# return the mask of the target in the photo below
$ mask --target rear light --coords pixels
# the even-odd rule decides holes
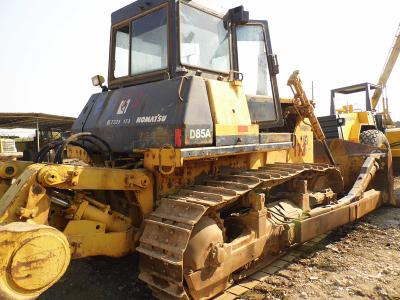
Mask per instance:
[[[175,128],[175,147],[179,148],[182,147],[182,130],[181,128],[177,128],[176,130]]]

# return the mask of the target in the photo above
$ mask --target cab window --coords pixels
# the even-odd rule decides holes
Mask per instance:
[[[133,21],[131,25],[132,32],[131,45],[131,76],[167,68],[167,12],[166,8],[163,8]]]
[[[243,84],[246,94],[249,95],[271,96],[269,86],[270,82],[265,42],[264,31],[262,25],[247,25],[243,26],[238,26],[236,30],[237,38],[237,45],[239,70],[243,75]]]
[[[114,78],[124,77],[129,75],[133,76],[165,69],[168,67],[168,46],[167,23],[167,7],[162,8],[135,19],[128,24],[114,31],[114,73],[113,71]]]
[[[126,76],[129,74],[129,26],[125,26],[117,30],[115,34],[115,54],[114,75],[115,78]]]
[[[185,4],[181,3],[180,8],[180,59],[182,64],[202,69],[210,70],[218,72],[228,73],[230,69],[230,62],[229,39],[228,32],[225,28],[222,19]]]

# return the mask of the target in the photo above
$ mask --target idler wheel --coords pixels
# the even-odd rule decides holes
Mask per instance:
[[[186,282],[187,282],[190,296],[195,300],[202,299],[207,299],[216,294],[222,291],[228,286],[229,276],[221,279],[217,282],[212,282],[214,273],[223,263],[226,257],[226,254],[223,248],[224,242],[222,229],[220,229],[215,220],[207,216],[205,216],[198,222],[192,232],[188,245],[184,254],[184,266]],[[190,276],[195,272],[201,272],[201,282]]]

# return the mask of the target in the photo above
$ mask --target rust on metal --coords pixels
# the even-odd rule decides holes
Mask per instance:
[[[235,201],[242,196],[257,188],[270,188],[303,175],[335,173],[337,178],[341,179],[339,171],[335,168],[326,164],[272,164],[258,170],[250,170],[235,175],[221,176],[210,181],[212,188],[206,193],[207,186],[199,187],[200,186],[189,187],[182,191],[161,200],[159,206],[145,222],[145,227],[137,251],[141,253],[141,272],[139,277],[161,296],[181,299],[189,296],[183,285],[184,278],[191,288],[190,295],[196,298],[206,297],[226,288],[227,282],[225,278],[235,270],[226,266],[230,264],[238,266],[253,259],[246,256],[241,259],[232,255],[226,255],[229,259],[213,272],[213,276],[206,279],[197,272],[186,274],[184,268],[184,254],[193,230],[202,217],[214,210],[221,208]],[[255,212],[254,222],[267,224],[266,213],[261,219],[262,206],[255,205],[259,210]],[[244,243],[242,247],[258,247],[261,252],[265,245],[255,240]],[[259,236],[264,236],[271,231],[263,226],[258,228],[263,231]],[[182,209],[186,213],[179,213]],[[248,222],[252,222],[250,217]],[[232,249],[228,251],[236,251]]]

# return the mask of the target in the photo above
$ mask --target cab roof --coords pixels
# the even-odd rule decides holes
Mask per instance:
[[[146,11],[150,9],[158,6],[164,3],[171,2],[175,2],[175,0],[138,0],[116,11],[111,14],[111,19],[112,25],[113,25],[117,24],[134,16],[142,12]]]
[[[368,89],[371,90],[378,88],[378,86],[374,84],[366,82],[364,83],[362,83],[354,85],[343,87],[331,90],[331,92],[335,93],[346,94],[350,94],[355,93],[362,92]]]

